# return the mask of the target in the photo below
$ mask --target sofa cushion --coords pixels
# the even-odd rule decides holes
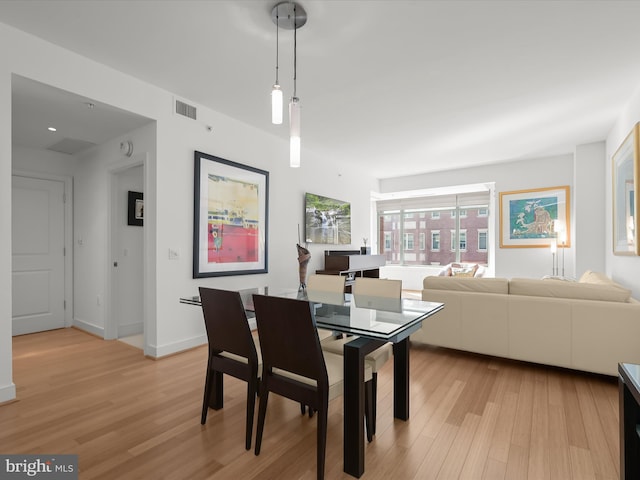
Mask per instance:
[[[616,283],[611,279],[605,274],[600,272],[596,272],[588,270],[579,278],[579,283],[584,283],[604,285],[611,285]]]
[[[629,302],[631,291],[614,284],[605,285],[575,282],[566,282],[559,280],[545,279],[547,280],[529,279],[522,279],[514,278],[509,283],[509,294],[516,295],[547,297],[574,299],[592,300],[596,300],[616,302]]]
[[[483,293],[509,294],[509,280],[502,278],[477,278],[453,276],[428,276],[423,279],[423,288],[427,290],[431,289]]]

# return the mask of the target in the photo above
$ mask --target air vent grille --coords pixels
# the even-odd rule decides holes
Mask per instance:
[[[194,120],[196,120],[197,116],[197,109],[193,106],[185,103],[177,99],[175,103],[176,109],[176,113],[185,116]]]

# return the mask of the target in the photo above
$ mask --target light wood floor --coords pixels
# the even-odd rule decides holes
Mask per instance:
[[[207,351],[204,347],[157,361],[144,358],[139,350],[117,341],[104,341],[72,328],[14,338],[14,376],[19,400],[0,406],[0,452],[30,454],[79,454],[80,479],[275,479],[315,479],[316,420],[300,415],[298,404],[271,395],[261,456],[244,450],[245,383],[226,377],[224,410],[210,411],[206,426],[199,423]],[[562,480],[619,479],[619,464],[617,386],[614,378],[595,376],[415,345],[411,349],[411,418],[407,423],[391,418],[392,364],[388,363],[379,375],[377,436],[366,447],[366,470],[363,479],[557,479]],[[342,399],[336,399],[330,405],[326,479],[352,478],[342,472]]]

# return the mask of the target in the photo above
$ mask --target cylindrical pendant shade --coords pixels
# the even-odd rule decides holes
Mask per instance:
[[[290,137],[290,167],[296,168],[300,167],[300,137]]]
[[[292,97],[289,106],[290,134],[290,167],[300,167],[300,150],[301,146],[300,137],[300,103],[298,97]]]
[[[274,84],[272,90],[271,94],[272,110],[272,123],[277,125],[282,124],[283,120],[283,93],[279,84]]]

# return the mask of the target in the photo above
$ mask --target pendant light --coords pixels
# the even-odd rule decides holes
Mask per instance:
[[[276,73],[275,82],[272,88],[271,94],[272,114],[272,123],[277,125],[282,124],[283,118],[283,93],[279,84],[278,76],[279,70],[279,13],[278,9],[279,5],[275,5],[276,17]]]
[[[296,168],[300,166],[300,151],[301,147],[300,136],[300,103],[297,94],[297,25],[294,20],[294,44],[293,53],[294,51],[293,63],[293,95],[290,100],[289,107],[290,137],[290,167]],[[296,18],[296,4],[294,4],[294,19]]]
[[[290,155],[290,166],[296,168],[300,166],[301,139],[300,134],[300,101],[297,95],[297,29],[305,25],[307,18],[306,13],[303,7],[294,2],[283,2],[276,5],[272,10],[272,20],[276,23],[277,28],[294,29],[293,62],[293,94],[289,103]],[[281,100],[282,96],[282,91],[278,83],[278,58],[276,61],[276,83],[273,88],[272,93],[272,120],[274,109],[274,92],[277,88]],[[277,48],[277,58],[278,56],[278,46]]]

